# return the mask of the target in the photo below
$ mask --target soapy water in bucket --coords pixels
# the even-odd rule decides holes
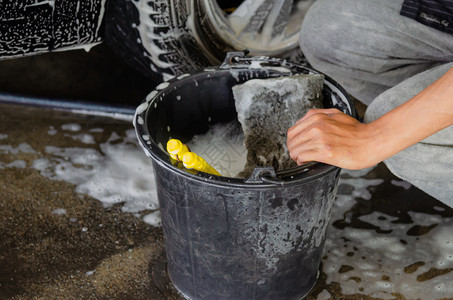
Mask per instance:
[[[228,123],[218,124],[213,125],[207,132],[201,135],[196,135],[187,143],[190,149],[205,159],[207,163],[219,172],[222,176],[229,177],[237,177],[239,173],[243,171],[247,160],[247,150],[244,144],[244,137],[239,123],[236,120]]]

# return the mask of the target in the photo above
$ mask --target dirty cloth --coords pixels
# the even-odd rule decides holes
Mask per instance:
[[[239,177],[248,178],[257,166],[264,167],[271,166],[276,170],[286,169],[298,165],[290,158],[286,143],[288,128],[305,115],[310,108],[323,108],[322,93],[324,81],[324,74],[300,74],[296,75],[274,78],[249,80],[232,88],[237,113],[244,135],[244,143],[247,150],[247,161],[243,171],[239,173]]]
[[[303,52],[312,66],[337,80],[348,92],[367,105],[371,103],[365,114],[365,121],[370,122],[411,98],[437,79],[453,66],[453,35],[431,28],[399,14],[403,0],[318,0],[312,6],[306,16],[302,25],[300,44]],[[453,127],[450,126],[417,144],[410,147],[385,161],[389,169],[397,176],[411,183],[432,196],[453,207]]]

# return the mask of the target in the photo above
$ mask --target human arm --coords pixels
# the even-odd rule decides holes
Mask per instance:
[[[290,155],[299,165],[309,161],[318,161],[348,169],[360,169],[372,166],[392,156],[400,151],[453,124],[453,69],[450,69],[440,78],[421,92],[403,104],[385,114],[371,123],[361,123],[353,118],[335,109],[315,109],[311,110],[293,126],[288,131],[287,145]]]

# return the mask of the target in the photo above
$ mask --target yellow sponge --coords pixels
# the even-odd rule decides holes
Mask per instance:
[[[216,175],[220,176],[220,173],[207,163],[203,158],[192,152],[185,152],[182,156],[182,160],[185,167],[189,169],[193,169],[207,173]]]
[[[184,153],[189,151],[189,149],[187,145],[183,144],[180,140],[176,139],[170,139],[167,143],[167,151],[173,159],[180,161],[181,159],[181,157]]]

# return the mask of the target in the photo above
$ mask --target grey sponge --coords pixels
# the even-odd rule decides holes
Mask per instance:
[[[250,176],[256,166],[271,166],[276,170],[297,166],[290,157],[286,146],[287,130],[311,108],[322,108],[322,93],[324,78],[323,74],[301,74],[291,76],[263,79],[255,79],[249,80],[232,88],[239,120],[245,137],[244,142],[247,149],[247,162],[243,171],[238,175],[245,178]]]

